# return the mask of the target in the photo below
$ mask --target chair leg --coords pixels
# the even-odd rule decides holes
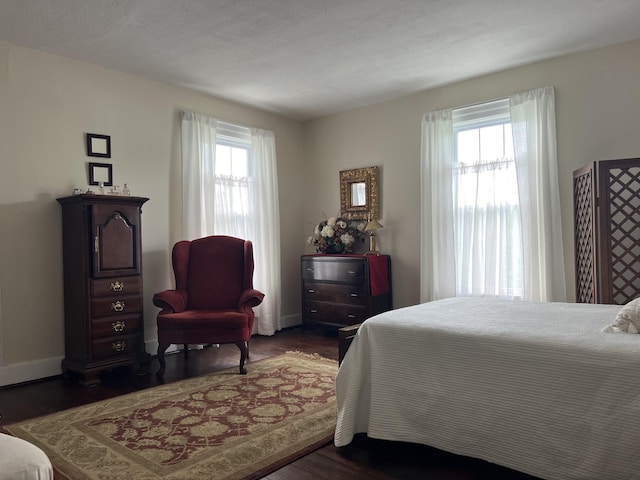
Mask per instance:
[[[159,344],[157,350],[157,356],[160,366],[160,368],[156,374],[158,377],[162,377],[164,375],[165,369],[166,364],[164,356],[166,350],[169,346],[171,344]]]
[[[248,354],[248,342],[237,342],[236,344],[240,350],[241,352],[240,362],[239,367],[240,374],[246,374],[247,372],[245,366],[245,362],[247,358]]]

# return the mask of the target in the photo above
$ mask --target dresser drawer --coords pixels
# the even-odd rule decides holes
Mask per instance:
[[[92,353],[93,359],[105,358],[105,357],[126,355],[136,351],[138,348],[138,344],[141,340],[140,335],[126,335],[128,336],[117,337],[113,337],[92,341]]]
[[[332,261],[319,261],[302,260],[302,276],[303,280],[325,281],[358,284],[363,284],[365,276],[365,262],[359,259],[350,260]]]
[[[309,301],[305,301],[304,308],[305,319],[308,321],[339,325],[349,325],[362,322],[367,316],[365,306],[337,304]]]
[[[366,293],[363,285],[349,284],[333,284],[317,282],[305,282],[303,294],[305,299],[309,300],[333,302],[336,303],[358,305],[365,305],[366,301]]]
[[[142,302],[140,296],[113,296],[115,297],[94,299],[91,300],[91,310],[93,318],[136,313],[140,313],[142,310]]]
[[[141,276],[130,276],[128,277],[124,277],[101,279],[94,279],[90,280],[91,292],[91,297],[111,296],[120,294],[125,295],[141,293]]]
[[[106,337],[121,336],[129,335],[135,333],[139,333],[141,329],[142,320],[140,315],[127,315],[108,318],[102,318],[98,320],[92,320],[92,336],[93,340],[101,339]]]

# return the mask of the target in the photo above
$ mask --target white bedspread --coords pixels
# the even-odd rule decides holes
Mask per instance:
[[[336,380],[338,415],[335,443],[339,447],[349,444],[355,433],[365,432],[372,438],[420,443],[463,455],[479,458],[543,478],[563,480],[580,479],[609,480],[640,479],[640,335],[603,333],[601,329],[612,322],[621,306],[556,303],[541,303],[464,298],[454,298],[395,310],[368,319],[359,330],[343,361]]]

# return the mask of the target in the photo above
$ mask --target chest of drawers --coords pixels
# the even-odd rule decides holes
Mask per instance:
[[[99,383],[98,375],[103,370],[137,363],[145,369],[151,357],[144,350],[141,244],[141,207],[148,199],[140,197],[124,197],[104,195],[77,195],[57,199],[62,206],[65,320],[65,357],[62,362],[62,369],[65,374],[79,374],[81,383],[88,384]]]
[[[303,255],[301,259],[302,299],[302,312],[303,326],[308,329],[318,326],[341,327],[358,323],[369,317],[392,308],[392,301],[390,259],[389,255]]]

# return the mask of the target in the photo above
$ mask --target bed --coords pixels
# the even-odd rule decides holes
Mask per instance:
[[[470,298],[452,298],[389,311],[366,320],[359,329],[345,356],[336,379],[338,414],[334,443],[339,447],[348,445],[357,433],[365,433],[372,438],[423,444],[458,454],[478,458],[535,476],[551,480],[640,478],[640,335],[602,332],[616,318],[621,306],[531,302]]]

